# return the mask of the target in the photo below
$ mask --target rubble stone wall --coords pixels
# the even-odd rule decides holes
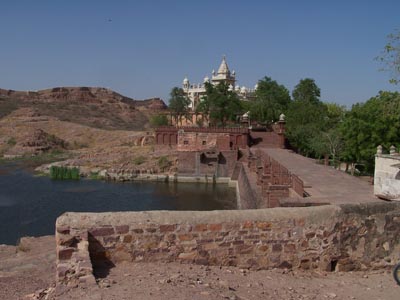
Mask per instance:
[[[174,261],[207,265],[227,265],[258,269],[279,268],[297,268],[347,271],[382,267],[400,260],[400,202],[355,205],[327,206],[304,208],[284,208],[249,210],[194,212],[162,211],[103,213],[65,213],[57,219],[56,226],[57,254],[57,278],[58,290],[72,286],[94,283],[93,273],[99,264],[105,263],[111,266],[123,261],[136,262],[169,262]]]

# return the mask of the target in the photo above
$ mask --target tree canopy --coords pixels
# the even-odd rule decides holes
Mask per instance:
[[[346,160],[350,162],[364,163],[368,171],[373,171],[374,157],[377,145],[381,145],[388,151],[390,146],[398,144],[400,140],[400,94],[397,92],[380,92],[376,97],[372,97],[367,102],[354,104],[351,110],[347,113],[341,128],[345,141],[344,155]]]
[[[398,84],[400,81],[400,30],[397,30],[393,33],[388,35],[387,39],[387,43],[384,48],[380,56],[377,57],[377,60],[381,62],[382,66],[381,70],[389,72],[391,77],[389,81],[394,84]]]
[[[258,81],[258,86],[256,90],[256,98],[252,104],[250,108],[252,119],[261,122],[265,122],[269,123],[278,119],[280,114],[286,112],[287,109],[290,102],[290,95],[288,89],[284,86],[279,84],[275,81],[268,77],[264,77],[262,80]]]
[[[221,83],[215,86],[207,82],[205,84],[206,91],[206,95],[201,99],[199,104],[197,107],[197,112],[201,112],[205,114],[209,115],[210,121],[212,125],[217,126],[226,126],[228,121],[235,121],[236,115],[241,113],[242,111],[241,103],[237,95],[234,91],[229,90],[229,85],[225,83]]]
[[[320,133],[326,129],[328,107],[319,100],[320,90],[313,80],[308,78],[300,81],[296,86],[292,94],[294,99],[290,104],[286,116],[286,120],[287,136],[291,145],[303,154],[316,156],[324,151],[320,144],[321,143]]]
[[[314,104],[315,104],[319,103],[320,93],[320,89],[316,84],[314,80],[314,79],[309,78],[305,78],[305,79],[300,80],[299,84],[296,85],[292,93],[293,100],[295,101],[299,101],[308,102]]]
[[[176,121],[181,120],[182,117],[187,115],[187,114],[189,110],[190,99],[186,96],[182,88],[175,87],[171,90],[170,94],[169,107],[175,114]]]

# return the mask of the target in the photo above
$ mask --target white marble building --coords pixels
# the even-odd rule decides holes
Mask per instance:
[[[205,94],[205,83],[209,82],[214,85],[216,85],[222,82],[229,84],[229,90],[236,92],[241,100],[250,100],[254,97],[254,93],[257,88],[257,84],[253,90],[244,86],[241,87],[237,84],[235,71],[230,71],[224,55],[222,61],[216,73],[214,69],[212,72],[211,80],[208,76],[204,76],[203,83],[199,83],[195,84],[191,83],[187,77],[184,78],[182,87],[185,93],[189,98],[191,100],[190,107],[193,111],[196,108],[197,104],[201,101],[201,97]]]

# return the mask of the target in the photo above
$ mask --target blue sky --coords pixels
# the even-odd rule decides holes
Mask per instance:
[[[211,1],[121,1],[82,1],[69,0],[35,1],[1,0],[0,5],[0,88],[20,90],[35,90],[59,86],[97,86],[108,87],[127,96],[137,99],[160,97],[167,101],[169,92],[173,86],[180,86],[185,74],[194,83],[201,82],[203,77],[218,68],[222,55],[226,54],[229,67],[235,70],[239,84],[251,87],[261,78],[268,76],[284,85],[291,91],[301,78],[312,77],[321,89],[321,100],[347,105],[365,101],[382,90],[399,90],[399,86],[388,84],[389,74],[378,71],[379,65],[374,59],[386,43],[386,36],[400,26],[400,1],[233,1],[217,0]]]

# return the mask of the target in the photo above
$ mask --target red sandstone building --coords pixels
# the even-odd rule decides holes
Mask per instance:
[[[221,128],[207,127],[203,128],[195,127],[161,127],[156,129],[155,136],[155,142],[157,146],[164,146],[175,147],[178,152],[178,175],[192,176],[231,177],[236,163],[241,158],[248,147],[257,144],[273,148],[284,148],[285,141],[284,134],[284,121],[282,118],[278,123],[273,125],[269,131],[258,132],[252,131],[247,128]]]

